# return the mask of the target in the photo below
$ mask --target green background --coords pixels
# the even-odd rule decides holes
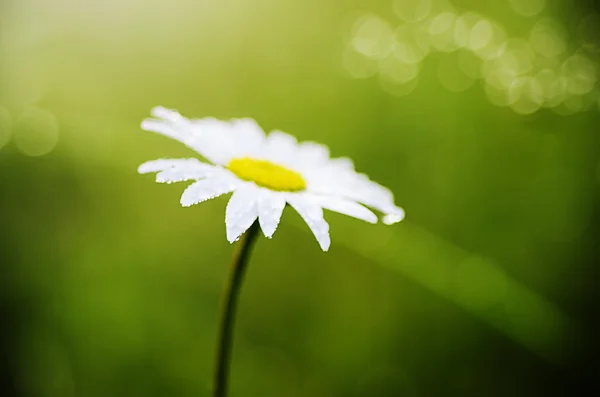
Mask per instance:
[[[232,371],[232,396],[284,397],[391,396],[522,396],[563,393],[582,384],[593,340],[594,265],[598,257],[599,162],[598,108],[564,117],[545,109],[527,117],[489,103],[479,82],[463,93],[448,92],[436,78],[437,55],[433,54],[423,62],[418,87],[409,96],[395,97],[383,91],[376,78],[349,79],[341,64],[353,15],[361,9],[396,23],[390,1],[331,0],[81,1],[3,0],[0,5],[3,28],[0,79],[0,127],[6,144],[0,150],[0,305],[4,337],[6,391],[25,396],[209,396],[220,294],[233,248],[226,242],[224,220],[225,196],[187,209],[178,204],[185,184],[161,185],[135,172],[140,163],[162,157],[189,157],[195,154],[179,143],[139,129],[153,105],[175,108],[188,117],[253,117],[267,130],[278,129],[329,145],[334,156],[351,156],[358,169],[395,192],[396,202],[407,211],[407,220],[394,226],[372,225],[327,212],[333,246],[324,254],[300,217],[288,207],[273,240],[259,239],[251,261],[240,301]],[[507,1],[486,4],[464,0],[454,4],[499,19],[510,33],[518,36],[536,21],[513,14]],[[547,14],[558,15],[568,30],[589,11],[578,3],[548,2]],[[48,154],[31,156],[27,149],[56,135],[59,141]]]

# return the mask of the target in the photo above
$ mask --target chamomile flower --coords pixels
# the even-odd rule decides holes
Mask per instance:
[[[329,225],[324,218],[323,209],[337,212],[372,223],[377,223],[377,217],[368,207],[382,212],[384,224],[391,224],[401,221],[404,216],[404,210],[394,204],[393,194],[386,188],[372,181],[366,175],[355,172],[352,160],[345,158],[330,158],[328,147],[312,142],[297,142],[293,136],[280,131],[264,132],[254,120],[246,118],[223,121],[212,118],[196,119],[187,119],[175,111],[156,106],[152,111],[153,118],[142,121],[142,129],[159,133],[179,141],[195,151],[209,163],[194,158],[178,159],[162,159],[146,162],[137,169],[141,174],[156,172],[156,181],[163,183],[195,181],[183,192],[180,203],[187,207],[232,192],[225,213],[226,234],[229,242],[235,242],[257,219],[265,236],[271,238],[279,223],[286,204],[294,208],[308,225],[323,250],[327,251],[330,245]]]

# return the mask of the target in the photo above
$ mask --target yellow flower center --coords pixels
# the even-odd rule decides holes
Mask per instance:
[[[300,191],[306,189],[306,182],[300,174],[283,166],[264,160],[257,160],[247,157],[232,159],[226,167],[241,179],[251,181],[260,186],[278,191]]]

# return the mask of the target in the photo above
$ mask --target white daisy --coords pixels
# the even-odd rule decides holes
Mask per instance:
[[[328,147],[312,142],[297,142],[294,137],[280,131],[273,131],[267,135],[254,120],[246,118],[221,121],[213,118],[187,119],[175,111],[156,106],[152,111],[153,118],[142,121],[142,129],[159,133],[179,141],[194,150],[211,163],[202,162],[195,158],[181,159],[162,159],[146,162],[138,168],[139,173],[157,172],[156,181],[163,183],[194,181],[184,192],[181,198],[181,205],[190,206],[227,193],[234,192],[227,205],[225,219],[228,242],[235,242],[257,219],[265,236],[271,238],[279,223],[284,207],[288,204],[296,210],[308,225],[323,250],[327,251],[330,245],[329,226],[324,218],[323,209],[334,211],[372,223],[377,223],[377,216],[364,205],[382,212],[384,224],[391,224],[401,221],[405,215],[403,209],[395,205],[391,191],[369,179],[366,175],[357,173],[351,160],[347,158],[330,158]]]

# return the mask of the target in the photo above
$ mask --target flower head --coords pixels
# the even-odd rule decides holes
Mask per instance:
[[[181,202],[182,206],[190,206],[227,193],[233,192],[227,205],[225,219],[228,242],[235,242],[257,219],[265,236],[269,238],[274,234],[287,203],[294,208],[308,225],[323,250],[327,251],[330,245],[329,226],[324,218],[323,209],[334,211],[372,223],[377,223],[377,216],[364,205],[384,213],[383,222],[389,224],[401,221],[404,216],[404,210],[394,204],[393,195],[388,189],[370,180],[366,175],[357,173],[351,160],[347,158],[330,158],[328,147],[312,142],[297,142],[294,137],[280,131],[274,131],[266,134],[253,119],[237,119],[222,121],[213,118],[187,119],[175,111],[157,107],[152,110],[153,118],[142,121],[142,129],[159,133],[179,141],[194,150],[211,163],[203,162],[195,158],[181,159],[162,159],[146,162],[137,169],[141,174],[156,172],[156,181],[164,183],[195,181],[182,193]]]

